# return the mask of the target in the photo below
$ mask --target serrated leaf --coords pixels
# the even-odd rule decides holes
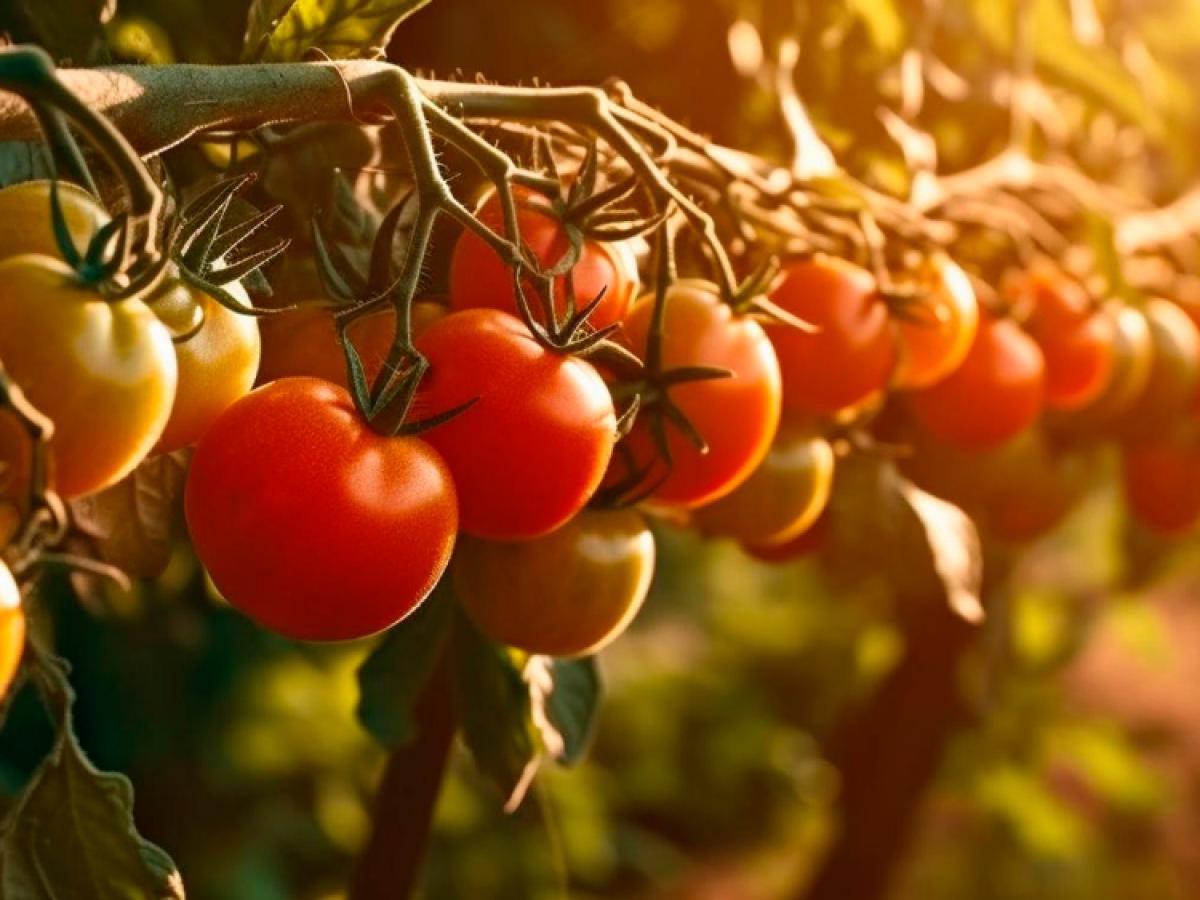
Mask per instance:
[[[481,773],[497,785],[505,798],[505,812],[511,812],[520,805],[538,767],[540,750],[532,714],[530,690],[511,651],[494,643],[480,633],[465,616],[459,615],[455,628],[455,686],[463,739]]]
[[[301,60],[310,49],[316,48],[337,59],[380,57],[394,29],[405,18],[425,5],[429,0],[254,0],[250,8],[243,54],[243,61],[285,62]]]
[[[569,766],[579,762],[585,755],[594,733],[603,692],[603,688],[594,657],[580,659],[554,659],[550,667],[554,685],[545,702],[545,709],[548,721],[554,727],[562,741],[562,748],[555,758],[563,764]]]
[[[454,602],[440,585],[414,613],[390,630],[359,669],[360,698],[357,713],[360,722],[381,744],[396,747],[412,739],[416,732],[413,710],[445,644],[453,620]]]
[[[100,556],[107,562],[135,577],[156,577],[166,567],[171,551],[171,527],[176,515],[186,476],[188,454],[181,452],[162,455],[147,460],[122,481],[103,491],[70,502],[72,519],[79,530],[95,540]]]

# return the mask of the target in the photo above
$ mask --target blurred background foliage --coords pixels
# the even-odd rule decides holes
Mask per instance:
[[[837,834],[832,808],[840,777],[820,748],[841,715],[861,703],[906,654],[920,653],[896,623],[897,598],[886,578],[852,577],[810,561],[771,566],[663,526],[657,584],[641,620],[602,659],[607,699],[593,752],[574,770],[545,771],[522,809],[506,816],[494,791],[458,756],[440,802],[423,893],[426,898],[776,898],[798,891]],[[618,74],[646,101],[724,143],[784,159],[790,151],[768,69],[780,37],[798,37],[797,85],[823,135],[850,172],[884,187],[903,191],[909,172],[878,111],[903,99],[906,50],[925,48],[923,127],[936,138],[941,169],[959,169],[997,153],[1008,138],[1015,87],[1009,73],[1017,3],[1031,9],[1040,94],[1030,104],[1040,140],[1072,155],[1097,177],[1166,199],[1195,177],[1200,136],[1200,0],[854,0],[846,2],[747,0],[436,0],[400,27],[390,57],[425,73],[517,83],[596,83]],[[962,672],[969,720],[955,733],[904,854],[893,898],[1156,900],[1195,897],[1200,867],[1200,639],[1200,553],[1186,542],[1166,547],[1131,531],[1114,488],[1111,461],[1084,503],[1054,532],[1030,548],[996,548],[989,614]],[[267,634],[220,604],[182,541],[164,575],[127,593],[57,573],[45,583],[41,620],[73,667],[79,734],[98,766],[127,773],[136,785],[139,830],[172,853],[197,900],[333,900],[368,829],[370,796],[384,756],[356,721],[356,670],[371,642],[330,647],[292,644]],[[121,0],[106,30],[109,58],[150,63],[236,61],[244,29],[246,0]],[[51,732],[28,688],[16,698],[0,739],[0,791],[15,793],[46,749]],[[879,769],[899,765],[882,741],[866,749]]]

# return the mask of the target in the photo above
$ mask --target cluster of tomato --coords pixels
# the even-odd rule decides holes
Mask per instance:
[[[148,298],[109,299],[55,255],[47,184],[33,183],[0,190],[0,220],[1,228],[0,358],[11,377],[56,425],[50,444],[54,488],[66,499],[101,490],[129,474],[146,456],[195,445],[186,492],[186,515],[194,548],[221,594],[260,624],[300,640],[341,640],[373,634],[406,617],[450,569],[457,595],[479,627],[498,641],[535,653],[565,656],[594,652],[622,632],[647,596],[655,548],[644,514],[664,516],[773,562],[819,547],[837,460],[830,433],[853,426],[913,448],[902,464],[918,484],[963,505],[998,537],[1025,540],[1055,523],[1084,489],[1086,470],[1074,462],[1081,439],[1120,438],[1130,507],[1148,524],[1167,532],[1187,528],[1200,514],[1200,493],[1189,473],[1200,456],[1200,428],[1192,421],[1200,376],[1200,337],[1190,309],[1155,300],[1141,307],[1098,305],[1080,285],[1049,266],[1012,276],[987,306],[978,303],[969,276],[945,255],[924,258],[883,290],[867,269],[825,255],[791,260],[763,298],[724,298],[713,284],[688,278],[640,296],[636,257],[625,243],[583,240],[570,273],[556,280],[543,317],[569,313],[577,297],[598,298],[587,321],[645,363],[632,375],[560,351],[525,325],[509,266],[478,236],[467,231],[454,247],[447,300],[421,299],[411,309],[413,344],[430,366],[417,387],[411,420],[459,413],[420,433],[380,434],[361,415],[348,391],[347,364],[330,306],[315,302],[258,319],[232,312],[177,278]],[[552,270],[572,249],[571,234],[549,205],[522,192],[518,212],[519,237],[543,266]],[[370,380],[386,365],[395,337],[395,311],[389,308],[353,321],[347,332]],[[109,217],[87,193],[62,184],[61,205],[73,236],[83,242]],[[0,510],[19,501],[20,434],[0,427]],[[636,395],[639,407],[631,429],[618,428],[618,409]],[[499,228],[499,206],[494,197],[481,207],[480,220]],[[0,578],[0,608],[17,592]]]

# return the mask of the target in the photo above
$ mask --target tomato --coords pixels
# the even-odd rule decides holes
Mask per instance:
[[[1151,300],[1141,309],[1150,328],[1153,351],[1150,372],[1143,389],[1121,420],[1118,426],[1119,433],[1128,441],[1152,441],[1159,435],[1166,432],[1189,407],[1200,384],[1200,332],[1185,312],[1167,300]]]
[[[0,549],[6,547],[16,535],[19,528],[29,513],[29,496],[33,467],[33,445],[27,429],[12,410],[0,407]]]
[[[419,438],[381,436],[366,426],[345,389],[314,378],[285,378],[255,390],[235,402],[208,429],[195,450],[185,492],[185,512],[195,551],[218,589],[231,604],[262,625],[293,639],[323,641],[359,638],[385,629],[409,614],[439,581],[453,549],[458,521],[454,485],[444,461]]]
[[[671,401],[680,409],[708,444],[708,451],[702,454],[675,425],[665,423],[672,462],[668,475],[659,460],[647,481],[662,481],[652,494],[657,503],[691,509],[724,497],[744,482],[764,459],[777,430],[781,412],[779,363],[763,328],[752,319],[738,316],[720,299],[714,287],[704,282],[685,280],[673,284],[667,294],[661,350],[664,370],[693,366],[708,366],[731,370],[733,377],[683,383],[666,389]],[[655,298],[648,294],[637,301],[623,325],[633,350],[645,359]],[[638,467],[658,460],[647,421],[648,413],[641,414],[626,441]]]
[[[139,298],[109,303],[82,282],[64,262],[45,256],[22,255],[0,262],[0,360],[31,402],[54,422],[55,430],[49,445],[55,458],[57,491],[68,499],[105,488],[128,474],[159,440],[170,415],[176,389],[177,365],[170,334]]]
[[[897,362],[894,330],[886,307],[877,293],[873,275],[855,265],[827,256],[790,263],[782,281],[769,298],[789,313],[817,327],[818,331],[811,333],[780,323],[766,325],[767,333],[778,355],[783,385],[783,404],[792,411],[829,416],[869,401],[885,390]]]
[[[748,555],[762,562],[776,564],[789,562],[811,556],[821,551],[827,541],[830,527],[828,514],[822,513],[811,526],[785,543],[766,546],[757,546],[750,544],[743,544],[742,549]]]
[[[563,657],[580,656],[597,652],[622,634],[641,608],[651,582],[655,559],[654,539],[641,517],[630,509],[609,511],[584,510],[560,529],[532,541],[492,542],[466,537],[461,540],[453,565],[454,583],[463,606],[479,628],[493,639],[532,653]]]
[[[926,260],[916,276],[916,285],[923,293],[912,318],[899,320],[900,355],[893,379],[894,386],[900,389],[918,389],[931,386],[946,377],[961,365],[969,350],[978,326],[979,312],[974,289],[966,272],[945,255],[939,254]]]
[[[256,317],[233,312],[208,295],[177,281],[152,301],[152,310],[177,334],[187,333],[198,306],[203,312],[203,323],[195,334],[175,346],[178,371],[178,383],[171,415],[157,446],[159,452],[170,452],[194,445],[220,413],[251,390],[258,368],[261,351],[261,342]],[[236,300],[247,307],[251,306],[250,298],[239,283],[225,285],[225,290]]]
[[[1096,311],[1089,295],[1082,285],[1061,273],[1041,270],[1021,275],[1006,287],[1014,306],[1030,310],[1024,327],[1040,347],[1045,363],[1045,403],[1048,409],[1073,410],[1084,408],[1099,398],[1109,384],[1114,364],[1114,325],[1112,319]]]
[[[1190,531],[1200,518],[1200,478],[1196,477],[1200,467],[1200,440],[1192,423],[1184,427],[1172,429],[1170,433],[1124,448],[1122,454],[1122,473],[1125,498],[1132,515],[1144,525],[1157,532],[1169,535],[1177,535]]]
[[[964,363],[947,378],[932,387],[911,394],[911,408],[916,418],[934,436],[947,443],[966,448],[983,448],[995,446],[1018,434],[1033,423],[1041,412],[1044,386],[1044,363],[1038,346],[1010,320],[983,315],[975,337]]]
[[[813,432],[809,424],[784,420],[764,459],[747,480],[731,493],[694,511],[692,522],[703,533],[716,536],[731,537],[749,545],[766,546],[786,543],[807,530],[824,509],[830,497],[834,468],[834,453],[829,443]]]
[[[4,563],[0,561],[0,698],[6,693],[12,682],[18,668],[24,648],[26,627],[19,590],[11,572]]]
[[[258,377],[259,384],[290,376],[307,376],[320,378],[349,388],[346,358],[336,334],[332,309],[324,306],[304,305],[264,317],[260,323],[262,338],[262,356]],[[395,312],[390,306],[354,321],[349,327],[349,335],[362,362],[369,382],[377,376],[387,358],[394,340]],[[413,304],[412,327],[414,336],[419,336],[426,326],[447,314],[445,307],[435,302],[419,301]]]
[[[1038,431],[1030,430],[1004,446],[1002,458],[995,460],[991,471],[986,473],[988,495],[981,518],[985,529],[993,536],[1009,542],[1020,543],[1039,537],[1060,523],[1084,495],[1095,471],[1094,459],[1086,455],[1055,452]]]
[[[571,273],[577,310],[584,308],[603,292],[603,297],[588,319],[591,326],[600,329],[620,321],[624,316],[638,288],[636,263],[626,246],[585,239]],[[450,302],[453,309],[492,308],[520,316],[511,270],[499,255],[474,232],[465,231],[456,243],[450,263]],[[521,238],[543,268],[550,269],[566,257],[570,249],[570,242],[565,225],[554,217],[546,200],[530,190],[514,189],[514,196],[518,203],[518,225]],[[498,197],[491,193],[476,211],[479,219],[499,233],[504,234],[504,220]],[[556,316],[564,316],[567,308],[566,275],[556,279],[554,290]],[[532,282],[525,281],[524,293],[536,321],[545,322],[540,300]]]
[[[462,531],[480,537],[507,540],[538,537],[564,524],[585,505],[597,488],[611,457],[616,427],[614,407],[606,385],[594,368],[584,361],[545,349],[517,317],[493,309],[471,309],[451,314],[429,326],[415,343],[431,365],[422,383],[412,417],[416,421],[476,401],[457,417],[426,432],[425,439],[443,455],[458,487]]]
[[[21,254],[34,253],[60,259],[61,252],[54,235],[50,196],[51,181],[39,180],[10,185],[0,190],[0,259]],[[111,219],[98,199],[83,188],[72,183],[60,181],[58,187],[60,204],[69,233],[75,246],[82,255],[93,235]]]
[[[1113,365],[1108,384],[1100,396],[1084,407],[1054,420],[1056,424],[1075,432],[1103,429],[1111,425],[1132,406],[1145,389],[1151,374],[1154,352],[1153,339],[1147,319],[1139,309],[1129,306],[1121,306],[1111,314],[1113,325]]]

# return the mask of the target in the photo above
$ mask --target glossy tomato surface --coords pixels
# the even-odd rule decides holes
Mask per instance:
[[[438,582],[453,550],[458,521],[454,486],[445,463],[429,445],[417,438],[381,436],[367,427],[344,389],[316,378],[285,378],[260,388],[232,404],[205,433],[193,456],[185,497],[187,522],[195,549],[217,588],[231,604],[267,628],[294,639],[325,641],[359,638],[385,629],[409,614]]]
[[[493,639],[529,652],[558,656],[578,656],[597,652],[624,632],[641,607],[651,583],[655,559],[655,541],[641,517],[632,510],[598,511],[586,509],[560,529],[535,540],[505,543],[463,538],[453,564],[455,587],[464,606],[477,626]]]
[[[32,252],[58,259],[62,255],[53,230],[50,195],[50,180],[37,180],[10,185],[0,190],[0,259]],[[58,185],[60,207],[73,243],[80,254],[84,254],[92,236],[111,219],[100,201],[83,188],[73,183],[60,181]]]
[[[415,343],[430,363],[411,417],[416,422],[475,401],[463,413],[425,433],[425,438],[446,460],[458,489],[462,530],[474,536],[505,540],[533,538],[560,527],[584,507],[597,488],[609,463],[615,438],[616,416],[608,389],[596,370],[585,361],[548,350],[512,315],[492,309],[471,309],[451,314],[429,326]]]
[[[900,352],[893,380],[894,386],[900,389],[918,389],[931,386],[946,377],[961,365],[970,349],[978,326],[979,310],[974,289],[966,272],[947,256],[940,254],[927,259],[911,279],[911,286],[918,291],[917,301],[898,322]]]

